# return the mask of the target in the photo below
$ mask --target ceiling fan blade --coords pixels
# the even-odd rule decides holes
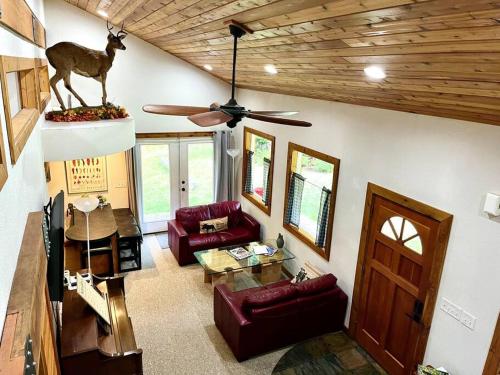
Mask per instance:
[[[233,116],[227,114],[221,111],[210,111],[212,112],[207,112],[193,115],[188,117],[189,120],[196,124],[200,126],[205,127],[213,126],[228,122],[233,119]]]
[[[143,111],[151,113],[163,115],[182,116],[188,116],[206,112],[210,111],[210,108],[204,107],[185,106],[169,105],[143,105]]]
[[[271,116],[288,116],[295,115],[299,113],[298,111],[248,111],[253,114],[257,114]]]
[[[311,123],[304,121],[288,119],[283,118],[279,118],[252,113],[249,113],[246,117],[251,118],[256,120],[263,121],[273,123],[288,125],[292,126],[307,127],[311,127],[312,125]]]

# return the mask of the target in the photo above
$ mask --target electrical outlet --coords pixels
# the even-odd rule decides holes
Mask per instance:
[[[476,317],[473,316],[467,312],[466,311],[462,311],[461,317],[460,320],[463,325],[472,330],[474,330],[475,325],[476,321]]]
[[[460,321],[461,317],[462,309],[445,298],[442,298],[440,306],[440,309],[448,314],[454,318]]]
[[[114,188],[125,188],[127,187],[127,183],[123,180],[118,180],[115,184]]]

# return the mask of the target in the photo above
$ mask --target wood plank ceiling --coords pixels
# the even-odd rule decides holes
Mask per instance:
[[[500,125],[500,0],[236,0],[65,0],[97,16],[97,10],[106,11],[113,24],[125,23],[126,30],[174,55],[201,68],[207,63],[213,67],[212,74],[229,82],[231,77],[232,40],[223,22],[231,19],[243,23],[255,32],[244,37],[240,43],[237,77],[238,87],[356,104]],[[368,79],[362,69],[375,63],[386,71],[387,78],[377,81]],[[270,75],[263,70],[265,64],[274,64],[278,71],[278,75]]]

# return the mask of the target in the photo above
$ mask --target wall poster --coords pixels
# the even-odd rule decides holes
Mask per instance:
[[[105,155],[100,157],[88,158],[65,161],[66,177],[67,186],[68,190],[68,194],[77,194],[106,191],[108,190],[107,179],[107,172],[106,159]]]

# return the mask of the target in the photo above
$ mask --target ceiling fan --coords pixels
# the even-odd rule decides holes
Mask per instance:
[[[283,118],[275,116],[287,116],[296,114],[299,112],[291,111],[251,111],[238,104],[235,99],[235,78],[236,72],[237,40],[247,33],[253,33],[248,28],[234,21],[229,21],[229,31],[234,38],[232,73],[231,98],[226,104],[222,105],[214,103],[207,107],[180,106],[174,105],[147,105],[143,106],[143,111],[156,114],[176,116],[188,116],[189,120],[198,125],[204,127],[215,126],[226,122],[229,128],[233,128],[245,117],[256,120],[285,125],[304,127],[310,127],[311,123],[304,121]]]

